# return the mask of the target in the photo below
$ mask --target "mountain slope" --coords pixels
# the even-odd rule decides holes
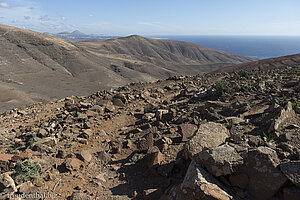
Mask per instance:
[[[85,48],[95,52],[112,56],[113,55],[120,57],[118,58],[124,57],[128,58],[128,56],[133,59],[149,62],[164,68],[178,73],[191,75],[196,73],[212,71],[214,67],[218,68],[229,65],[243,63],[253,61],[258,59],[233,54],[223,51],[206,48],[195,44],[179,41],[164,40],[150,39],[134,35],[132,36],[100,42],[81,42],[80,45]]]
[[[107,89],[120,86],[130,82],[136,82],[153,81],[177,75],[189,75],[212,71],[224,66],[250,61],[254,59],[209,49],[200,46],[188,43],[172,41],[163,41],[134,36],[102,42],[74,43],[58,38],[44,34],[3,25],[0,25],[0,89],[3,93],[0,97],[1,110],[41,101],[48,101],[52,99],[73,95],[85,95],[100,89]]]
[[[252,62],[241,64],[225,67],[217,70],[216,72],[231,72],[241,70],[245,70],[249,71],[254,70],[269,70],[273,69],[284,68],[287,66],[292,66],[290,67],[297,66],[300,64],[300,54],[293,54],[295,55],[291,55],[274,58],[266,59]]]

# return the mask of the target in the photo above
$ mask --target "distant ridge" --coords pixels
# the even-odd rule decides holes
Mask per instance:
[[[250,71],[253,70],[268,70],[275,69],[284,68],[287,66],[291,66],[291,67],[295,66],[300,65],[300,54],[293,54],[295,55],[281,56],[283,57],[272,58],[256,61],[247,63],[230,66],[218,69],[214,72],[232,72],[242,70]]]

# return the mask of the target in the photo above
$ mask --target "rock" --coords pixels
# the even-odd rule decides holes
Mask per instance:
[[[281,170],[284,174],[292,183],[300,188],[300,161],[289,161],[280,164],[280,168]]]
[[[151,168],[155,168],[159,166],[162,162],[164,158],[163,155],[158,148],[159,147],[154,146],[152,147],[148,150],[147,156],[148,166],[151,170]]]
[[[268,132],[270,133],[276,131],[278,131],[281,126],[288,120],[294,117],[295,115],[295,110],[294,112],[292,104],[289,100],[285,109],[281,109],[279,116],[274,120],[269,128]]]
[[[66,150],[62,149],[59,149],[57,154],[56,157],[56,158],[60,158],[64,159],[67,155],[67,154]]]
[[[283,190],[283,199],[286,200],[299,200],[300,198],[300,189],[296,187],[285,187]]]
[[[120,100],[122,99],[117,98],[115,99],[113,99],[113,105],[121,107],[125,107],[125,104]]]
[[[117,99],[121,101],[124,106],[127,102],[127,99],[125,95],[123,94],[116,94],[113,98],[113,100],[116,100]]]
[[[209,148],[214,148],[224,143],[225,141],[229,136],[229,131],[222,124],[211,122],[206,122],[208,123],[201,124],[196,134],[186,143],[185,147],[185,151],[187,154],[187,156],[191,158],[196,154],[202,151],[202,149],[206,147]]]
[[[134,148],[134,145],[132,141],[127,139],[127,141],[126,139],[123,143],[123,148],[127,148],[130,149]]]
[[[183,182],[181,185],[181,189],[184,194],[186,194],[186,198],[184,199],[197,200],[229,200],[234,198],[226,191],[226,190],[224,186],[211,175],[202,168],[193,160],[190,165],[188,169]]]
[[[122,145],[119,140],[115,139],[117,140],[114,140],[110,141],[111,152],[112,154],[116,154],[120,152],[122,148]]]
[[[215,176],[221,176],[228,175],[233,173],[237,167],[243,164],[243,158],[236,152],[234,148],[226,144],[215,148],[211,150],[208,149],[204,150],[195,156],[195,158],[196,162],[201,164],[205,166],[208,171],[209,172]]]
[[[5,174],[0,174],[0,195],[1,193],[0,197],[9,194],[16,192],[17,192],[17,189],[14,181],[8,173],[3,173]]]
[[[234,187],[238,187],[242,189],[248,188],[247,187],[249,180],[248,176],[244,174],[235,174],[237,175],[233,175],[229,176],[229,180],[232,186]]]
[[[18,186],[20,194],[21,193],[29,193],[32,187],[34,187],[34,186],[30,181],[26,181],[28,182],[22,183],[22,184]]]
[[[179,125],[179,127],[180,133],[182,137],[182,141],[185,142],[189,140],[197,130],[197,126],[193,124],[183,124]]]
[[[170,112],[167,110],[160,109],[156,111],[156,117],[157,121],[162,121],[164,115],[165,115]]]
[[[115,110],[115,106],[110,102],[111,103],[107,103],[105,106],[105,110],[104,108],[105,112],[114,112]]]
[[[97,158],[98,158],[105,163],[112,161],[111,160],[111,158],[109,154],[104,151],[99,151],[101,152],[97,152]]]
[[[23,160],[28,158],[32,156],[33,155],[29,152],[21,152],[17,154],[12,157],[11,160],[15,162],[19,160]]]
[[[147,135],[139,140],[137,144],[137,147],[139,151],[146,151],[153,146],[153,133],[148,133]]]
[[[104,107],[97,105],[95,105],[91,107],[90,110],[91,111],[101,114],[105,113],[104,112]]]
[[[5,170],[5,171],[9,169],[9,163],[11,159],[12,159],[14,155],[10,154],[0,154],[0,170],[1,168]]]
[[[49,147],[53,147],[52,148],[56,146],[57,145],[57,141],[55,137],[49,137],[40,139],[36,142],[35,142],[33,146],[40,145],[45,145]]]
[[[71,171],[80,169],[80,168],[82,164],[82,163],[79,159],[75,158],[69,158],[65,161],[65,165],[67,169]]]
[[[80,152],[76,154],[77,158],[83,161],[84,162],[90,163],[89,162],[91,161],[92,157],[92,155],[88,152],[90,151],[84,150],[80,151]]]
[[[259,147],[257,146],[262,146],[264,143],[263,139],[259,136],[252,135],[248,135],[248,142],[250,146]]]
[[[77,137],[85,138],[83,139],[88,139],[93,135],[93,131],[90,129],[84,129],[80,135]]]
[[[69,199],[72,200],[92,200],[92,198],[88,195],[84,193],[80,192],[74,192]]]
[[[231,124],[235,125],[240,124],[245,122],[245,120],[239,117],[229,117],[225,118],[226,122],[227,120],[229,124]]]
[[[249,179],[249,183],[247,187],[248,192],[256,199],[260,200],[269,199],[286,183],[287,179],[281,172],[277,167],[279,163],[279,160],[275,151],[268,147],[259,147],[256,149],[250,150],[249,152],[243,155],[244,159],[244,165],[239,172],[246,174]]]

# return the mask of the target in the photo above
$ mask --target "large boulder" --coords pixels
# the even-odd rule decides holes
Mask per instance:
[[[225,144],[210,150],[211,149],[206,149],[201,152],[195,156],[196,161],[201,164],[205,166],[205,167],[208,171],[209,172],[215,176],[220,176],[232,174],[234,171],[234,169],[243,164],[243,158],[238,154],[234,148],[226,144]]]
[[[287,104],[285,109],[281,109],[280,113],[279,114],[276,118],[271,124],[268,131],[270,133],[279,130],[280,127],[290,119],[294,117],[295,115],[295,111],[293,109],[292,103],[289,101]]]
[[[300,188],[300,161],[289,161],[280,164],[280,168],[281,170],[288,179],[294,184]]]
[[[186,175],[182,184],[181,183],[181,188],[182,192],[187,195],[184,197],[190,197],[188,198],[184,198],[181,200],[185,199],[196,200],[229,200],[233,198],[226,190],[226,188],[217,180],[210,174],[207,172],[198,164],[193,160],[190,165],[187,171]],[[177,200],[179,200],[178,197]]]
[[[205,148],[214,148],[224,143],[227,138],[228,138],[230,134],[227,128],[222,125],[222,124],[211,122],[206,122],[208,123],[201,124],[196,134],[186,143],[185,147],[185,151],[188,157],[192,158],[194,155],[200,152]]]
[[[249,182],[247,188],[248,192],[256,199],[261,200],[270,199],[277,191],[281,189],[284,184],[286,183],[287,179],[277,167],[279,164],[279,160],[276,151],[268,147],[259,147],[256,149],[251,150],[246,154],[244,156],[244,164],[242,168],[241,167],[241,172],[247,175],[249,179]]]

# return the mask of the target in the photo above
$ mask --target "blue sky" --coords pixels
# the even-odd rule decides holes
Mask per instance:
[[[0,0],[0,23],[42,32],[50,32],[55,33],[63,31],[72,31],[77,29],[83,32],[87,33],[111,35],[128,35],[132,34],[149,35],[296,35],[300,36],[300,0],[84,0]]]

